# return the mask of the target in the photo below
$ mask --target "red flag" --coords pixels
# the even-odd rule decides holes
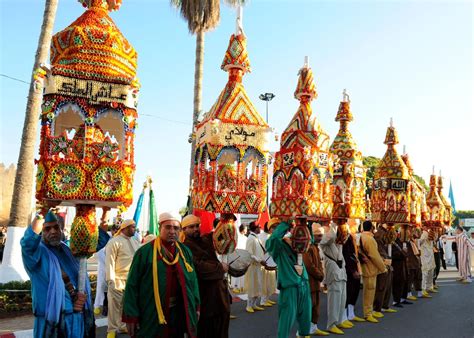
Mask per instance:
[[[194,210],[193,213],[196,216],[200,217],[201,221],[201,225],[200,230],[201,234],[205,234],[210,233],[213,229],[213,223],[215,218],[216,218],[214,213],[206,211]]]
[[[260,226],[261,229],[264,229],[265,224],[270,220],[270,216],[269,215],[267,207],[262,213],[259,213],[258,220],[257,218],[256,224]]]

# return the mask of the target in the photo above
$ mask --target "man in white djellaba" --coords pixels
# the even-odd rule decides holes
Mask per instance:
[[[262,291],[263,271],[265,263],[264,258],[265,251],[263,246],[258,237],[261,228],[254,222],[249,223],[249,233],[246,244],[246,250],[251,254],[252,261],[245,275],[245,288],[247,292],[248,298],[246,310],[249,313],[253,313],[256,311],[262,311],[265,309],[258,305],[259,303],[259,299],[262,295]]]

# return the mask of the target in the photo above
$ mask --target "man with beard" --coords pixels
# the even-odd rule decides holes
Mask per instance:
[[[387,225],[378,226],[378,227],[374,237],[377,243],[377,248],[381,257],[384,261],[387,271],[378,275],[377,274],[376,286],[376,290],[373,307],[373,316],[376,318],[380,318],[384,317],[382,312],[393,313],[398,312],[395,310],[390,308],[390,299],[391,295],[393,272],[392,274],[393,269],[391,265],[391,257],[388,252],[388,248],[393,239]]]
[[[95,337],[95,326],[91,298],[89,279],[86,280],[86,304],[79,313],[73,310],[77,292],[79,269],[79,262],[72,254],[70,248],[61,239],[61,232],[56,215],[51,211],[47,212],[48,208],[44,208],[36,216],[31,225],[27,229],[21,241],[23,265],[30,278],[32,286],[33,311],[35,319],[34,324],[34,337],[69,337],[74,338]],[[99,232],[98,251],[105,245],[110,237],[106,234],[107,226],[108,208],[104,208]]]
[[[124,295],[124,301],[122,321],[126,323],[129,335],[133,337],[157,337],[170,338],[187,336],[193,338],[197,337],[197,328],[200,311],[200,302],[198,282],[190,249],[177,241],[181,228],[179,214],[166,212],[159,215],[159,237],[141,246],[135,254],[130,270]]]
[[[312,308],[311,330],[310,330],[311,334],[319,336],[327,336],[329,333],[319,329],[317,325],[319,317],[320,291],[320,284],[324,278],[324,274],[318,246],[322,239],[324,232],[324,230],[319,223],[312,223],[313,240],[307,252],[303,254],[303,261],[308,274],[311,294]]]
[[[193,215],[188,215],[182,220],[181,225],[186,237],[184,244],[189,247],[193,255],[193,260],[198,279],[201,303],[201,313],[198,324],[198,337],[221,338],[228,338],[230,314],[230,296],[225,275],[228,270],[228,264],[219,262],[215,251],[212,239],[212,232],[201,236],[200,231],[200,218]]]

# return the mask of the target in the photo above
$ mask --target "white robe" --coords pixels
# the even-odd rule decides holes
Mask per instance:
[[[428,233],[427,231],[423,231],[419,241],[420,243],[419,247],[420,247],[422,270],[422,271],[426,271],[434,269],[436,265],[435,264],[433,247],[433,243],[432,241],[428,239]]]
[[[244,289],[244,276],[240,276],[242,277],[231,277],[231,284],[232,288],[243,289]],[[246,248],[247,237],[239,232],[238,231],[237,244],[237,249],[241,249],[245,250]]]
[[[263,270],[262,291],[262,296],[266,299],[262,299],[262,302],[265,302],[272,295],[276,292],[276,270],[271,271],[264,268]],[[258,237],[263,247],[265,247],[267,240],[271,235],[265,232],[261,232]],[[268,258],[274,263],[271,257]]]
[[[456,238],[458,257],[458,262],[460,275],[464,279],[470,278],[472,276],[471,274],[470,249],[474,249],[474,245],[472,245],[467,236],[465,232],[455,236]]]
[[[245,275],[245,288],[247,292],[249,298],[261,297],[262,293],[263,268],[260,262],[264,260],[264,252],[263,247],[260,241],[255,233],[250,232],[246,243],[246,250],[251,254],[252,262],[247,271]]]
[[[337,224],[332,223],[330,227],[330,231],[324,234],[323,238],[319,245],[323,253],[325,272],[325,282],[328,288],[327,305],[328,318],[327,327],[328,329],[344,321],[344,315],[346,303],[346,284],[347,278],[344,258],[342,252],[342,245],[335,243],[337,231]],[[342,268],[339,268],[337,264],[334,260],[342,260]]]
[[[106,289],[105,270],[105,258],[106,254],[105,251],[105,247],[98,251],[97,254],[98,268],[97,275],[96,298],[95,296],[94,306],[95,308],[99,308],[103,306],[104,301],[105,297],[104,292],[106,292],[107,288]]]

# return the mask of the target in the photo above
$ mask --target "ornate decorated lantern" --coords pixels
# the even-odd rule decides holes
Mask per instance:
[[[366,169],[362,162],[362,154],[357,148],[357,146],[348,128],[349,122],[353,120],[353,116],[350,110],[350,101],[349,96],[344,89],[343,99],[340,103],[336,118],[335,120],[340,122],[340,129],[330,148],[331,153],[337,158],[337,162],[334,166],[333,191],[333,219],[350,219],[354,224],[353,229],[356,225],[354,220],[364,220],[366,215],[366,203],[365,199],[366,185]]]
[[[433,227],[441,227],[444,222],[445,206],[439,195],[438,182],[438,178],[434,172],[434,165],[433,167],[433,172],[430,177],[430,189],[426,197],[426,201],[428,214],[427,216],[426,225]]]
[[[247,40],[242,28],[239,15],[236,35],[232,35],[221,68],[229,74],[228,81],[224,89],[211,109],[197,126],[194,176],[192,192],[192,200],[194,209],[222,213],[256,214],[264,209],[266,201],[267,179],[267,170],[269,158],[268,139],[271,129],[259,114],[249,98],[242,83],[242,79],[246,72],[250,72],[250,65],[246,47]]]
[[[299,78],[294,97],[300,101],[300,105],[295,115],[283,133],[281,139],[281,148],[275,155],[273,182],[272,201],[270,209],[272,217],[290,217],[304,215],[316,220],[331,220],[332,206],[331,185],[333,173],[333,162],[332,155],[329,151],[329,137],[319,124],[312,112],[311,101],[317,97],[316,87],[313,78],[313,74],[306,58],[303,68],[299,72]]]
[[[122,205],[129,206],[132,202],[132,191],[134,168],[134,132],[136,127],[138,83],[136,77],[137,53],[121,33],[107,13],[120,7],[121,0],[79,0],[87,10],[69,26],[53,36],[51,47],[51,68],[43,66],[44,82],[44,92],[41,119],[41,136],[37,175],[36,196],[39,201],[52,201],[68,206],[76,206],[76,213],[71,232],[71,249],[76,256],[87,257],[95,252],[98,235],[95,212],[97,206],[117,207]]]
[[[438,194],[442,203],[444,206],[444,213],[443,220],[442,224],[445,226],[451,226],[452,220],[453,222],[452,209],[451,204],[447,201],[442,192],[443,186],[443,179],[441,175],[441,170],[438,177],[438,184],[437,186],[438,190]]]
[[[434,173],[434,166],[433,168],[433,172],[430,178],[430,189],[426,198],[428,215],[427,214],[427,218],[426,225],[434,227],[440,227],[443,225],[444,221],[445,207],[439,195],[438,182],[438,177]]]
[[[405,164],[408,169],[409,176],[409,180],[407,188],[407,191],[410,197],[409,212],[410,216],[409,225],[416,226],[420,227],[427,219],[426,191],[422,185],[415,179],[414,172],[413,168],[408,155],[405,151],[405,146],[404,149],[404,154],[401,156]]]
[[[391,121],[387,131],[384,143],[387,145],[387,150],[380,164],[375,170],[373,189],[371,196],[372,212],[372,220],[376,222],[392,225],[396,223],[409,223],[410,219],[410,214],[409,210],[410,202],[410,196],[408,190],[408,185],[410,178],[408,169],[401,157],[397,152],[395,146],[398,142],[398,135]]]

